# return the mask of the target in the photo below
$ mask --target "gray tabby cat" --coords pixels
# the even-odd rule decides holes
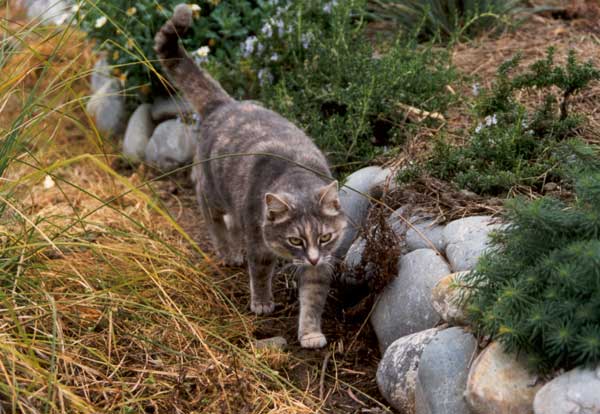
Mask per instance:
[[[219,84],[193,62],[178,41],[192,23],[191,9],[181,3],[175,9],[174,15],[155,36],[155,49],[165,70],[203,119],[195,166],[192,173],[201,210],[210,231],[215,249],[226,264],[242,265],[245,252],[250,276],[251,310],[257,314],[273,313],[272,277],[277,256],[290,260],[298,268],[300,309],[298,338],[302,346],[308,348],[323,347],[327,342],[321,331],[321,317],[328,292],[333,263],[333,253],[346,226],[346,219],[340,208],[337,185],[333,180],[324,156],[302,131],[281,116],[254,103],[235,100],[226,93]]]

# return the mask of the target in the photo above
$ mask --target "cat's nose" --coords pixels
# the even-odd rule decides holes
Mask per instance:
[[[314,266],[316,266],[318,263],[320,259],[319,251],[317,249],[311,248],[310,248],[307,253],[307,257],[309,262]]]

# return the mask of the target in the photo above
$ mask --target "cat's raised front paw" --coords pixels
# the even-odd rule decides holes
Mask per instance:
[[[315,332],[309,333],[304,335],[299,339],[302,347],[305,348],[322,348],[328,343],[325,337],[322,333]]]
[[[251,311],[258,315],[265,315],[269,314],[273,312],[275,308],[275,303],[271,301],[269,302],[256,302],[252,301],[251,306]]]

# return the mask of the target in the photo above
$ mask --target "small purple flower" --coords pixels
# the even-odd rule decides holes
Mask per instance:
[[[308,49],[310,46],[313,37],[312,33],[308,32],[310,33],[305,33],[301,35],[301,40],[302,46],[304,49]]]
[[[270,38],[273,34],[273,30],[271,24],[267,22],[261,29],[261,33],[267,37],[268,38]]]
[[[277,53],[273,53],[270,58],[270,62],[271,61],[275,62],[279,60],[279,55]]]
[[[256,36],[250,36],[242,43],[240,47],[242,55],[245,58],[249,57],[254,51],[255,45],[257,41],[257,40]]]
[[[483,128],[483,126],[480,122],[475,129],[475,133],[479,133]]]
[[[277,32],[280,38],[281,37],[282,37],[285,31],[285,25],[282,19],[275,19],[277,20],[272,20],[272,25],[276,27],[277,28]]]
[[[333,0],[330,2],[326,3],[323,7],[323,11],[328,14],[330,14],[332,11],[333,7],[337,6],[338,3],[337,0]]]
[[[496,125],[497,123],[497,118],[496,114],[493,114],[493,116],[489,116],[489,115],[485,117],[485,122],[486,126],[491,127],[489,126]]]

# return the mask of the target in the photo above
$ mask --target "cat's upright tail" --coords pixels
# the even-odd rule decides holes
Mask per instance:
[[[196,64],[179,43],[180,37],[184,35],[193,22],[192,11],[186,4],[179,4],[175,9],[172,18],[164,24],[155,36],[155,44],[154,48],[160,60],[161,64],[171,79],[182,92],[194,109],[204,117],[219,106],[233,101],[232,97],[205,71]]]

